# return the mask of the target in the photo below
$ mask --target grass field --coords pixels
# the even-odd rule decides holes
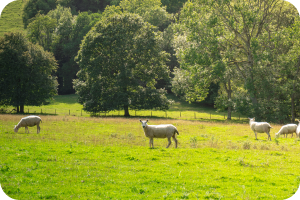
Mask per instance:
[[[139,118],[74,116],[70,115],[42,115],[41,133],[36,135],[36,127],[29,128],[30,134],[25,133],[25,128],[21,128],[18,133],[13,133],[13,128],[23,115],[11,115],[5,114],[0,116],[0,149],[1,153],[0,172],[0,182],[3,189],[9,196],[15,199],[138,199],[286,199],[292,196],[298,189],[300,182],[299,166],[300,162],[300,139],[293,137],[275,139],[273,134],[280,129],[280,125],[272,124],[274,128],[271,132],[272,141],[267,141],[267,134],[259,134],[257,140],[247,124],[218,121],[185,120],[157,118],[149,118],[149,124],[173,123],[181,133],[177,136],[179,143],[178,148],[174,149],[174,143],[166,150],[167,139],[154,139],[154,149],[149,149],[149,141],[144,135]],[[65,100],[72,106],[72,100],[64,96]],[[57,99],[54,104],[61,105]]]
[[[0,21],[0,37],[5,35],[3,34],[7,32],[23,31],[24,29],[24,27],[22,19],[22,7],[25,1],[23,0],[17,0],[8,4],[3,10],[1,14]]]

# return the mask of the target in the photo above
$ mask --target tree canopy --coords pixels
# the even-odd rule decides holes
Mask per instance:
[[[165,96],[166,91],[163,89],[155,89],[156,80],[168,77],[169,70],[166,65],[168,54],[160,49],[158,41],[158,37],[153,26],[144,22],[140,16],[133,14],[124,14],[120,15],[116,14],[98,22],[86,36],[82,43],[76,59],[79,65],[80,69],[77,75],[79,77],[74,83],[76,91],[79,95],[79,102],[84,105],[84,109],[91,112],[107,111],[124,108],[124,116],[129,116],[128,108],[137,109],[167,109],[170,103]]]
[[[190,86],[185,94],[188,100],[202,100],[206,95],[211,82],[218,82],[223,90],[227,97],[220,95],[216,105],[222,107],[233,108],[238,111],[248,115],[256,116],[257,119],[263,119],[274,121],[282,120],[288,118],[291,105],[287,104],[290,99],[290,94],[280,88],[282,83],[280,81],[283,77],[284,73],[277,71],[284,68],[288,71],[291,66],[295,69],[296,62],[289,66],[282,60],[295,60],[295,56],[299,56],[298,52],[291,52],[293,44],[298,44],[299,38],[295,36],[292,41],[289,38],[290,33],[295,32],[291,30],[297,28],[295,22],[300,19],[297,10],[287,2],[280,0],[246,1],[247,0],[230,1],[197,0],[186,3],[181,13],[180,20],[176,28],[180,30],[176,41],[178,45],[177,52],[180,62],[182,71],[177,70],[175,75],[180,77],[184,73],[187,78],[186,85]],[[184,39],[185,43],[181,42],[180,39]],[[296,73],[297,69],[292,72]]]
[[[17,107],[17,111],[23,113],[24,111],[24,105],[40,106],[57,93],[57,85],[56,78],[53,74],[58,66],[52,53],[45,51],[41,46],[30,43],[23,34],[16,32],[18,33],[11,33],[7,34],[2,38],[0,38],[0,105],[9,105]]]

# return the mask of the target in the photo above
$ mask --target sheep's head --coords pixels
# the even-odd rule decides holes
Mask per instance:
[[[142,126],[144,129],[147,125],[148,120],[144,121],[140,120],[141,124],[142,122]]]
[[[14,131],[16,134],[18,131],[18,129],[15,124]]]
[[[254,122],[255,121],[255,117],[253,118],[247,118],[249,119],[249,123]]]

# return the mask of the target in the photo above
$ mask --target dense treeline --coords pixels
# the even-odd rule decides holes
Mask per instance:
[[[299,31],[299,14],[294,6],[284,0],[266,0],[256,1],[236,0],[232,1],[194,0],[85,0],[81,1],[73,0],[27,0],[24,6],[23,19],[29,41],[42,46],[45,50],[53,53],[58,64],[58,70],[51,74],[57,76],[58,94],[70,94],[76,92],[80,95],[80,101],[88,112],[98,112],[129,107],[136,109],[150,108],[167,109],[170,102],[166,101],[165,94],[167,90],[190,102],[197,101],[213,105],[220,110],[228,110],[227,119],[231,119],[231,112],[237,112],[263,120],[281,122],[295,120],[299,115],[300,108],[299,83],[300,66],[299,47],[300,38]],[[128,23],[128,27],[140,26],[135,35],[125,28],[117,25],[119,19],[125,20],[124,15],[137,23]],[[115,20],[110,28],[102,29],[111,20]],[[146,41],[150,43],[141,50],[138,46]],[[156,60],[143,55],[155,55]],[[130,41],[126,47],[122,46],[124,41]],[[138,73],[148,74],[150,79]],[[145,22],[152,26],[140,25]],[[155,34],[151,36],[146,29]],[[115,82],[114,79],[123,80]],[[118,27],[120,31],[114,31]],[[104,47],[110,49],[104,51]],[[89,54],[85,53],[88,48]]]

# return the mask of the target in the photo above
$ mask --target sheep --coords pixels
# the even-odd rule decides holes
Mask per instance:
[[[257,138],[257,132],[260,133],[264,133],[264,132],[268,135],[268,139],[269,139],[269,137],[271,142],[270,129],[272,128],[269,123],[265,122],[255,122],[255,118],[248,118],[249,120],[250,127],[255,134],[256,140]]]
[[[293,133],[295,132],[296,134],[297,126],[296,124],[288,124],[283,126],[282,126],[280,130],[278,131],[280,132],[275,133],[275,137],[277,137],[282,134],[284,134],[287,139],[287,134],[292,134],[291,138],[292,136],[293,138]]]
[[[146,137],[150,138],[149,145],[150,143],[150,149],[152,144],[152,148],[154,148],[153,143],[153,138],[168,138],[168,144],[166,148],[167,148],[170,146],[171,142],[171,136],[175,142],[175,146],[177,149],[177,142],[178,144],[176,137],[175,138],[176,132],[179,136],[179,133],[176,127],[171,124],[153,125],[149,125],[147,124],[148,120],[144,121],[140,120],[141,123]]]
[[[42,122],[41,118],[38,116],[30,115],[32,116],[29,116],[22,118],[18,124],[14,126],[14,132],[17,133],[20,127],[25,127],[25,134],[27,129],[28,132],[29,134],[28,126],[31,127],[36,125],[37,127],[37,133],[41,132],[40,131],[40,125],[39,127],[40,122]]]
[[[296,130],[296,134],[300,139],[300,121],[298,120],[297,120],[299,123]]]

